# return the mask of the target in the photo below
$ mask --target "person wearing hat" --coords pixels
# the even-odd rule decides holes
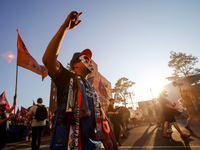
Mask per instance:
[[[95,90],[86,78],[94,69],[94,67],[91,59],[92,53],[90,49],[86,49],[81,52],[75,52],[70,62],[70,66],[72,71],[67,70],[57,59],[63,39],[67,31],[73,29],[79,25],[81,21],[79,17],[82,13],[77,13],[76,11],[72,11],[68,16],[48,45],[42,60],[48,71],[50,76],[55,84],[57,88],[57,109],[56,118],[53,127],[53,131],[50,149],[72,149],[93,150],[99,148],[102,143],[103,142],[104,146],[113,146],[112,150],[116,149],[116,141],[114,140],[110,143],[104,144],[111,141],[111,140],[105,141],[104,135],[105,135],[104,129],[101,120],[102,111],[98,98],[98,96]]]
[[[9,120],[15,116],[14,114],[10,116],[10,114],[13,110],[14,109],[14,105],[16,105],[16,99],[17,95],[15,95],[14,98],[13,105],[10,109],[6,111],[6,99],[4,98],[0,99],[0,150],[4,148],[7,141],[8,135],[7,130],[8,132],[9,126],[8,120]]]
[[[46,123],[46,119],[38,120],[35,118],[36,112],[39,106],[41,107],[45,107],[46,109],[46,114],[48,114],[47,108],[41,103],[43,103],[43,99],[42,98],[38,98],[37,101],[37,105],[33,105],[30,109],[28,113],[28,123],[30,123],[31,118],[32,120],[32,125],[31,123],[32,131],[32,145],[31,143],[32,150],[39,150],[40,145],[41,141],[41,140],[43,133]]]
[[[115,99],[112,99],[112,97],[109,101],[110,103],[107,110],[107,113],[110,117],[110,119],[113,125],[113,128],[116,140],[119,146],[121,146],[121,144],[119,140],[121,128],[120,127],[120,123],[118,115],[119,111],[119,108],[117,111],[114,107]]]

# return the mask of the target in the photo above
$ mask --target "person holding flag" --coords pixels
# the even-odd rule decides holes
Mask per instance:
[[[6,105],[7,107],[6,102],[7,100],[5,96],[2,97],[1,95],[0,100],[0,149],[3,149],[4,148],[7,141],[8,135],[7,130],[8,132],[9,126],[8,120],[9,120],[15,116],[14,114],[10,116],[10,114],[13,110],[14,109],[14,105],[16,105],[16,99],[17,95],[15,95],[14,98],[13,102],[13,106],[7,110],[6,109]]]

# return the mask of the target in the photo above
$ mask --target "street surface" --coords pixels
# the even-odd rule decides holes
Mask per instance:
[[[120,139],[122,146],[119,147],[119,150],[178,150],[200,150],[200,126],[197,121],[196,119],[192,120],[191,127],[192,131],[185,129],[186,119],[179,119],[181,120],[177,120],[179,126],[183,132],[192,135],[188,138],[181,138],[179,134],[173,126],[172,127],[173,133],[171,134],[172,138],[166,138],[162,136],[163,131],[157,130],[156,123],[155,125],[150,127],[148,123],[142,123],[137,127],[131,129],[124,133],[124,137]],[[31,142],[29,141],[18,141],[20,142],[8,143],[7,143],[5,148],[2,150],[31,150]],[[40,150],[48,150],[50,144],[51,136],[44,136],[42,139],[42,144],[41,142]],[[103,150],[103,148],[100,149]]]

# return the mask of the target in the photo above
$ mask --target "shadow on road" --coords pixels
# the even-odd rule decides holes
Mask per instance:
[[[148,145],[150,140],[151,140],[152,136],[154,133],[153,132],[155,131],[156,127],[149,132],[149,128],[152,126],[149,126],[145,131],[143,134],[132,146],[147,146]]]

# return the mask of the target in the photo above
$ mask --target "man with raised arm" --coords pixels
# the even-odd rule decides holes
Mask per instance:
[[[96,91],[86,79],[87,75],[93,71],[94,69],[91,58],[92,57],[92,53],[90,49],[86,49],[81,52],[75,52],[70,62],[70,66],[73,72],[71,72],[65,68],[63,66],[57,59],[63,39],[67,31],[73,29],[79,25],[81,21],[79,17],[82,13],[77,13],[76,11],[72,11],[61,26],[58,31],[50,42],[44,54],[43,59],[44,64],[48,70],[50,76],[56,85],[57,89],[57,112],[55,122],[53,126],[53,131],[50,149],[62,149],[93,150],[98,148],[101,144],[103,142],[105,149],[117,149],[116,142],[110,126],[107,126],[106,129],[111,129],[105,131],[102,124],[102,114],[105,119],[106,118],[101,108]]]

